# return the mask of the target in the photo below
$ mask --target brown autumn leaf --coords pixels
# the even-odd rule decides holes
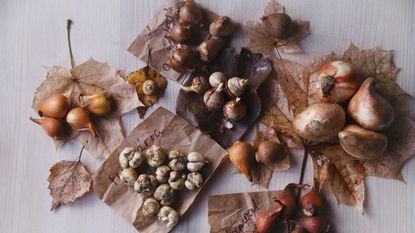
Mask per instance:
[[[88,61],[73,68],[68,68],[59,66],[47,67],[47,74],[45,79],[36,90],[33,100],[32,108],[36,111],[40,105],[46,98],[55,93],[59,93],[65,95],[71,102],[72,106],[79,106],[79,96],[83,94],[94,93],[105,93],[109,95],[114,104],[114,108],[110,115],[104,118],[94,118],[93,121],[97,130],[98,137],[93,138],[88,131],[80,130],[71,130],[67,136],[60,140],[54,140],[57,149],[70,140],[76,140],[83,144],[87,142],[86,149],[96,158],[102,159],[108,157],[114,148],[120,143],[123,138],[122,128],[120,124],[120,119],[122,115],[141,105],[135,94],[134,87],[128,84],[121,75],[120,71],[112,67],[106,63],[99,62],[91,58]]]
[[[272,166],[267,166],[261,163],[253,173],[253,184],[258,184],[263,187],[268,188],[269,182],[272,177],[273,172],[280,172],[288,170],[290,167],[290,158],[291,154],[289,150],[287,149],[284,154],[282,159],[277,163]],[[258,129],[256,133],[255,139],[253,141],[253,146],[257,149],[259,145],[262,141],[266,141],[268,140],[275,141],[279,143],[283,143],[279,138],[279,136],[276,131],[272,128],[267,127],[262,125],[258,125],[263,129]]]
[[[225,148],[230,147],[234,142],[242,137],[250,127],[258,119],[261,109],[261,102],[256,92],[257,88],[268,76],[272,69],[269,60],[264,58],[260,53],[254,53],[243,47],[236,58],[233,50],[226,50],[220,55],[223,57],[218,59],[219,63],[216,71],[221,70],[229,77],[237,76],[241,78],[248,79],[248,89],[241,98],[248,108],[247,114],[242,120],[235,122],[231,122],[225,119],[221,111],[215,112],[209,112],[205,106],[202,95],[198,95],[194,93],[187,93],[182,90],[178,93],[176,104],[176,113],[181,116],[203,131],[209,133],[219,144]],[[197,72],[188,73],[187,81],[183,85],[190,85],[192,78],[198,75],[202,75],[208,77],[209,73],[202,74]],[[221,65],[221,61],[226,62]]]
[[[52,196],[52,202],[51,211],[64,204],[73,203],[80,198],[90,191],[92,186],[92,176],[79,160],[77,161],[71,161],[63,160],[53,165],[50,169],[50,174],[48,178],[49,184],[50,195]]]
[[[415,138],[415,121],[409,116],[410,108],[413,98],[402,90],[395,82],[399,70],[393,62],[393,52],[382,50],[378,48],[361,50],[352,44],[339,59],[349,61],[361,74],[363,78],[372,77],[376,78],[379,93],[389,100],[395,109],[396,117],[394,124],[386,132],[389,142],[387,151],[374,160],[362,161],[357,160],[347,154],[338,143],[330,145],[326,144],[318,145],[309,145],[309,151],[313,161],[314,176],[321,185],[328,183],[340,204],[345,204],[356,208],[363,212],[365,192],[364,181],[364,176],[374,176],[402,180],[400,172],[401,168],[406,161],[415,154],[415,146],[413,142]],[[315,95],[318,69],[322,63],[337,59],[333,53],[325,56],[312,57],[298,62],[283,61],[287,72],[286,77],[282,69],[275,68],[280,62],[274,58],[274,67],[276,71],[261,87],[262,98],[268,98],[272,101],[265,102],[265,109],[260,119],[262,123],[273,128],[279,133],[297,144],[301,145],[301,138],[295,132],[291,123],[294,117],[306,107],[318,101]]]
[[[131,72],[127,77],[128,82],[136,87],[136,92],[139,99],[144,105],[144,107],[141,106],[137,108],[140,118],[143,118],[145,114],[145,110],[149,107],[156,103],[164,94],[165,90],[167,86],[167,81],[165,77],[160,74],[148,65],[138,70]],[[146,80],[151,80],[155,82],[156,86],[157,86],[155,94],[149,95],[144,94],[143,89],[143,85]]]
[[[274,38],[268,34],[263,23],[259,22],[248,21],[244,26],[244,30],[247,34],[249,38],[248,47],[254,51],[262,53],[265,55],[270,55],[274,52],[274,48],[277,48],[280,52],[289,54],[300,53],[304,52],[298,44],[300,41],[310,34],[309,30],[309,26],[310,22],[299,19],[293,19],[294,28],[292,34],[286,39],[282,40],[278,40]],[[285,13],[284,8],[275,0],[269,0],[264,10],[264,16],[270,15],[276,13]]]

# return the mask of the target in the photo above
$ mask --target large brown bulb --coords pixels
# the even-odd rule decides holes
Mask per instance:
[[[276,142],[277,141],[268,140],[261,142],[258,146],[257,153],[257,157],[259,161],[267,167],[271,168],[272,170],[284,157],[284,155],[286,151],[286,147],[284,144]]]
[[[351,117],[363,127],[370,130],[381,131],[386,129],[390,127],[393,122],[395,117],[394,110],[392,106],[385,98],[378,94],[375,88],[376,83],[374,78],[367,78],[362,84],[360,88],[352,98],[348,106],[348,112]]]
[[[322,103],[318,103],[310,106],[305,110],[296,116],[293,122],[293,124],[298,134],[302,137],[310,141],[317,142],[327,142],[335,140],[337,138],[337,134],[342,130],[345,124],[345,113],[343,109],[340,105],[336,104]]]

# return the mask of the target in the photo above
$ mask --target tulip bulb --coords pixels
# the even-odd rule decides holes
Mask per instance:
[[[192,29],[190,25],[184,24],[179,22],[167,33],[167,37],[173,40],[178,43],[183,43],[190,39],[192,35]]]
[[[80,107],[76,107],[76,108],[71,109],[68,113],[66,117],[66,122],[74,129],[80,129],[80,130],[84,129],[88,129],[94,138],[95,136],[96,138],[96,130],[91,118],[86,110]]]
[[[281,13],[273,13],[275,14],[268,15],[261,18],[266,30],[269,35],[278,39],[286,39],[291,35],[293,23],[292,24],[292,19],[287,14]]]
[[[368,130],[365,129],[357,125],[349,125],[338,134],[340,144],[344,150],[350,155],[358,159],[363,160],[370,160],[382,155],[385,151],[387,147],[388,143],[388,139],[384,134]]]
[[[194,0],[185,0],[183,5],[180,9],[179,14],[179,21],[182,23],[186,24],[190,24],[200,26],[202,26],[203,15],[204,15],[202,10]]]
[[[239,171],[243,173],[250,182],[254,181],[253,180],[252,174],[251,172],[254,168],[256,164],[255,155],[255,148],[250,144],[248,142],[236,141],[228,150],[228,152],[230,160]]]
[[[316,187],[314,186],[311,191],[307,193],[300,199],[300,203],[303,209],[304,216],[305,215],[309,217],[314,216],[322,207],[323,202],[321,196],[318,191]]]
[[[208,82],[205,77],[201,76],[197,76],[193,78],[190,86],[187,86],[181,85],[181,89],[186,92],[194,92],[198,94],[204,94],[209,88],[210,87]]]
[[[202,60],[209,63],[213,61],[217,56],[225,45],[226,44],[226,40],[221,38],[215,38],[213,37],[208,39],[203,42],[198,46],[197,50],[199,53]]]
[[[221,83],[225,83],[227,79],[227,78],[223,72],[213,72],[209,77],[209,82],[210,86],[215,87],[219,86]]]
[[[324,233],[329,232],[331,227],[330,226],[328,223],[328,222],[325,217],[321,216],[316,216],[312,217],[303,217],[294,222],[299,225],[307,231],[305,232],[312,233]]]
[[[220,109],[221,109],[224,104],[224,100],[225,101],[223,93],[222,94],[223,88],[223,84],[222,84],[215,88],[212,88],[206,92],[205,93],[203,97],[204,102],[206,106],[209,111],[216,111]]]
[[[247,113],[247,108],[244,102],[241,101],[239,97],[235,98],[237,99],[231,100],[229,101],[224,104],[223,111],[223,115],[228,119],[234,121],[238,121],[244,118]]]
[[[85,95],[80,97],[81,103],[81,105],[87,109],[88,111],[96,116],[100,117],[104,117],[108,115],[111,111],[112,109],[112,105],[110,99],[104,94],[88,94],[90,95]]]
[[[230,18],[226,16],[218,16],[210,25],[209,30],[210,34],[216,37],[224,37],[229,36],[233,33],[234,29],[234,24],[231,18]]]
[[[273,169],[284,157],[285,153],[287,149],[285,145],[271,140],[265,140],[267,141],[262,141],[258,146],[257,153],[257,157],[259,161],[267,167]]]
[[[345,124],[345,113],[343,109],[340,105],[336,104],[324,103],[319,103],[310,106],[305,110],[296,116],[293,122],[293,124],[298,134],[302,137],[308,140],[316,142],[326,142],[331,141],[337,138],[337,134],[342,130]]]
[[[308,185],[291,183],[285,187],[283,191],[279,193],[277,197],[273,198],[276,203],[277,207],[281,204],[283,205],[283,210],[281,214],[281,215],[283,219],[287,219],[292,218],[295,214],[297,206],[296,195],[295,197],[294,189],[300,189]]]
[[[391,104],[383,97],[377,93],[375,87],[376,83],[374,78],[367,78],[362,84],[360,88],[353,97],[350,101],[348,108],[348,112],[351,117],[358,123],[363,127],[370,130],[381,131],[386,129],[390,127],[393,122],[395,117],[394,110]]]
[[[228,93],[233,97],[240,97],[244,94],[247,89],[248,85],[248,80],[237,77],[232,77],[227,81],[226,86]]]
[[[59,138],[63,137],[65,131],[62,122],[54,118],[46,117],[41,119],[37,119],[30,117],[30,121],[31,120],[37,124],[40,125],[47,135],[55,139],[59,139]]]
[[[43,117],[43,116],[57,118],[61,118],[65,117],[68,112],[70,108],[68,100],[64,95],[60,94],[53,94],[43,101],[40,106],[38,110],[38,114]]]
[[[358,89],[361,83],[360,79],[352,67],[351,64],[340,60],[338,60],[323,65],[320,70],[319,80],[318,85],[318,90],[317,94],[321,102],[332,103],[342,103],[350,99]]]

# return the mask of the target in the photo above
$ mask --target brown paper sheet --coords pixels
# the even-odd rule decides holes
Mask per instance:
[[[166,35],[178,20],[178,15],[179,9],[183,2],[179,0],[165,0],[162,4],[156,14],[150,22],[131,44],[127,50],[142,61],[146,63],[166,77],[175,81],[179,81],[186,76],[186,73],[182,74],[179,73],[170,68],[166,63],[171,54],[171,52],[175,45],[173,41],[167,38]],[[210,23],[217,15],[207,9],[203,8],[205,14],[205,26],[200,30],[198,32],[200,39],[193,41],[193,45],[197,45],[208,37],[208,27]]]
[[[203,154],[210,163],[204,167],[201,172],[206,182],[217,168],[225,157],[227,152],[208,136],[192,126],[182,118],[165,109],[160,107],[134,129],[122,142],[101,166],[94,177],[94,190],[98,197],[129,222],[138,230],[143,233],[152,232],[165,233],[171,230],[162,223],[158,221],[156,217],[143,217],[141,209],[143,198],[130,187],[123,185],[118,177],[120,169],[118,160],[119,154],[125,146],[130,146],[145,149],[153,144],[160,144],[166,151],[175,148],[184,152],[197,151]],[[181,190],[177,195],[176,205],[172,207],[179,212],[181,216],[187,211],[203,187],[196,191]],[[143,168],[139,167],[143,173],[147,173],[151,168]]]
[[[273,197],[277,196],[280,191],[266,191],[264,192],[258,192],[238,193],[221,195],[209,196],[208,201],[208,222],[210,226],[210,233],[252,233],[255,229],[255,216],[257,212],[271,209],[275,204]]]

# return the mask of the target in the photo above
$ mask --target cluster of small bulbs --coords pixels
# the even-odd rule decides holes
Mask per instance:
[[[96,129],[93,123],[92,116],[99,117],[104,117],[109,115],[112,110],[112,103],[110,99],[106,94],[98,93],[94,93],[80,96],[80,106],[71,108],[71,104],[67,97],[61,94],[53,94],[43,101],[37,111],[42,118],[36,119],[31,117],[30,119],[41,126],[47,135],[55,139],[63,138],[66,134],[66,123],[74,130],[89,130],[93,137],[96,137]]]
[[[154,144],[143,152],[131,147],[125,147],[119,156],[119,162],[121,169],[119,176],[121,181],[128,186],[133,186],[134,190],[142,195],[145,199],[142,210],[144,216],[148,217],[155,216],[169,228],[173,227],[178,223],[179,217],[179,213],[171,207],[174,203],[176,199],[176,192],[186,188],[192,191],[199,189],[204,182],[204,178],[200,172],[207,162],[204,156],[198,152],[190,152],[187,155],[176,149],[171,150],[166,153],[161,146]],[[137,169],[145,162],[151,167],[155,169],[155,175],[147,174],[138,174]]]
[[[200,6],[192,0],[184,0],[183,4],[180,8],[179,13],[179,20],[167,34],[167,37],[177,43],[173,51],[171,56],[166,63],[170,67],[174,70],[180,73],[184,73],[190,69],[200,69],[203,67],[203,63],[211,63],[217,56],[227,43],[228,39],[233,33],[235,29],[235,26],[231,18],[224,16],[217,17],[209,26],[210,37],[198,45],[195,52],[189,45],[183,44],[192,40],[195,36],[196,30],[203,28],[204,13]]]
[[[203,100],[208,111],[216,111],[223,110],[223,116],[229,120],[234,121],[238,121],[244,118],[247,113],[247,105],[240,99],[246,91],[248,86],[248,80],[237,77],[227,78],[223,73],[218,71],[211,74],[208,80],[203,76],[197,76],[193,78],[190,86],[181,86],[181,89],[186,92],[193,92],[203,96]],[[226,97],[230,97],[230,100],[226,101]]]
[[[348,154],[359,160],[368,160],[373,159],[383,154],[387,147],[388,143],[387,137],[383,132],[391,126],[395,118],[394,110],[391,104],[376,91],[376,80],[370,76],[362,82],[362,77],[355,71],[350,63],[338,60],[323,65],[320,70],[318,86],[318,95],[321,102],[310,106],[295,117],[293,124],[299,135],[312,142],[322,143],[336,140],[338,138],[341,146]],[[346,120],[346,112],[356,123],[345,126]],[[341,106],[346,106],[345,109]]]
[[[274,199],[276,205],[271,209],[256,213],[256,233],[268,233],[275,232],[278,228],[279,230],[284,222],[292,222],[296,224],[296,226],[290,233],[324,233],[329,232],[331,227],[326,218],[322,215],[323,205],[323,201],[318,189],[315,185],[310,191],[302,196],[298,203],[295,192],[296,189],[301,189],[309,185],[291,183],[286,186],[283,191],[278,194]],[[296,218],[299,203],[301,207],[302,216]]]

